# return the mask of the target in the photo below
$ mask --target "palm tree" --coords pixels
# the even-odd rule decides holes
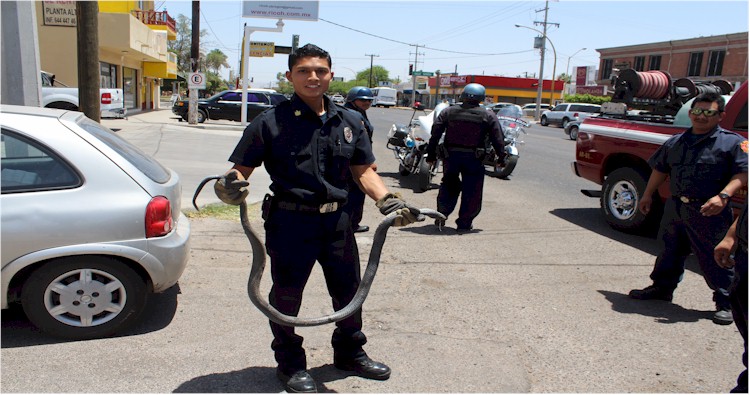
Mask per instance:
[[[219,71],[222,67],[229,68],[230,66],[227,62],[227,56],[220,49],[214,49],[206,55],[205,62],[207,68],[213,72],[218,75]]]

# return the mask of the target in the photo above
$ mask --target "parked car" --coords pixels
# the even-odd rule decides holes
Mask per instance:
[[[564,128],[564,133],[569,136],[570,140],[576,140],[578,135],[579,127],[580,129],[581,120],[577,120],[575,121],[569,121]]]
[[[345,103],[345,97],[339,94],[334,94],[331,98],[333,102],[340,105],[344,105]]]
[[[164,291],[176,283],[185,269],[189,255],[190,225],[181,210],[181,186],[179,176],[110,130],[77,112],[55,109],[15,106],[0,106],[1,117],[0,196],[0,245],[2,249],[1,303],[3,310],[19,303],[32,324],[52,335],[72,339],[85,339],[107,336],[124,331],[138,321],[151,293]]]
[[[198,123],[203,123],[207,119],[241,121],[242,89],[236,90],[228,90],[220,92],[206,99],[202,99],[198,100]],[[247,121],[250,121],[264,111],[287,99],[284,95],[269,89],[254,89],[248,90],[247,97]],[[186,121],[188,120],[188,100],[175,101],[171,111]]]
[[[561,125],[564,129],[568,122],[576,120],[582,120],[586,118],[600,113],[601,109],[601,105],[581,103],[563,103],[556,106],[553,109],[545,111],[541,116],[540,121],[541,126],[547,126],[551,124]]]
[[[525,116],[534,117],[535,115],[536,107],[537,109],[536,103],[529,103],[522,106],[522,111]],[[551,108],[551,105],[543,103],[541,103],[540,106],[541,112],[543,112]]]

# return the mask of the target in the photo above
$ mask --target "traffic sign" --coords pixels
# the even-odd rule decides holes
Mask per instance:
[[[194,72],[189,75],[188,82],[188,89],[206,89],[206,78],[205,73]]]
[[[411,74],[414,76],[426,76],[430,77],[434,76],[434,73],[432,72],[419,71],[415,71]]]
[[[250,50],[249,57],[273,57],[275,53],[275,42],[256,42],[250,41]]]

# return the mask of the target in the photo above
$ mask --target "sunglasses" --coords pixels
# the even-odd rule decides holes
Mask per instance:
[[[712,117],[720,113],[720,111],[719,110],[709,109],[693,108],[691,109],[690,109],[689,113],[696,116],[700,115],[701,113],[705,115],[707,117]]]
[[[355,99],[357,100],[367,102],[371,102],[374,100],[372,99]]]

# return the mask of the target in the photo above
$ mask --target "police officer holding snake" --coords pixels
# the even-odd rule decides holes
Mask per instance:
[[[473,229],[472,223],[481,211],[484,177],[484,167],[483,162],[487,138],[501,159],[505,151],[502,129],[496,116],[479,105],[485,98],[485,88],[481,84],[469,83],[461,93],[461,105],[454,105],[440,112],[432,127],[431,136],[427,149],[427,161],[432,164],[436,161],[438,145],[441,137],[445,133],[444,145],[445,153],[443,172],[443,177],[437,198],[437,211],[447,216],[453,212],[461,195],[461,203],[458,216],[456,220],[458,234],[469,232]],[[446,221],[442,219],[436,219],[435,224],[442,228]]]
[[[382,214],[397,213],[393,226],[404,226],[416,221],[420,211],[409,205],[397,194],[390,193],[376,172],[369,137],[359,114],[335,105],[325,94],[332,78],[330,54],[315,45],[307,44],[289,55],[287,77],[296,91],[292,98],[261,114],[246,128],[242,137],[229,159],[235,165],[213,186],[217,195],[224,203],[239,205],[247,196],[248,178],[256,167],[264,165],[272,181],[270,188],[273,193],[265,198],[263,212],[266,236],[265,244],[270,260],[272,285],[269,297],[271,305],[284,314],[295,316],[299,313],[304,287],[316,261],[320,263],[335,310],[340,310],[352,300],[360,282],[359,255],[348,212],[342,209],[349,194],[346,180],[351,176],[365,193],[374,200]],[[362,310],[338,322],[332,336],[335,367],[366,378],[384,380],[390,377],[391,370],[385,364],[372,360],[362,348],[367,340],[362,330]],[[295,328],[270,322],[273,339],[271,346],[278,364],[276,374],[288,392],[317,392],[316,383],[307,371],[303,338],[295,333]]]

